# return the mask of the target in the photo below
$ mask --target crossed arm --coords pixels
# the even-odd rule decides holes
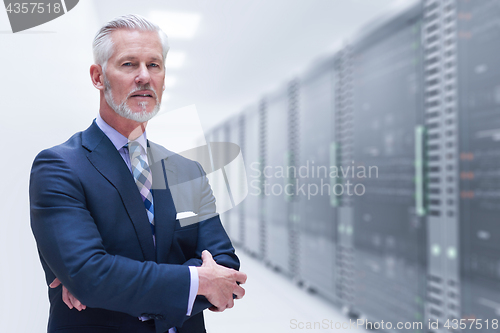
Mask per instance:
[[[204,250],[202,254],[203,265],[198,267],[199,283],[198,295],[202,295],[206,297],[213,306],[209,308],[213,312],[221,312],[228,308],[234,307],[234,300],[233,293],[237,299],[241,299],[245,295],[245,290],[238,284],[244,284],[246,281],[246,274],[217,264],[213,259],[209,251]],[[63,285],[62,290],[62,297],[63,301],[70,309],[75,308],[79,311],[85,310],[86,306],[75,297]],[[53,282],[48,287],[53,288],[58,287],[61,283],[59,279],[55,278]]]

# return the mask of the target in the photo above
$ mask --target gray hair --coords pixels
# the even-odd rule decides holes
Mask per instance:
[[[166,56],[169,48],[167,35],[161,30],[159,26],[143,17],[135,14],[129,14],[127,15],[117,17],[106,23],[97,33],[93,41],[93,54],[95,63],[101,65],[104,71],[105,71],[107,63],[113,52],[113,42],[111,36],[110,36],[113,31],[120,29],[126,29],[142,31],[157,31],[162,45],[163,60],[165,63]]]

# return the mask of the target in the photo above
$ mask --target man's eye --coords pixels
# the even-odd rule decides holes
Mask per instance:
[[[155,67],[159,67],[159,65],[157,64],[152,63],[151,65],[150,63],[150,66]]]
[[[128,62],[126,63],[124,63],[123,66],[132,66],[132,63]]]

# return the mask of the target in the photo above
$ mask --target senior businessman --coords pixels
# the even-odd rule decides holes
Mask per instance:
[[[50,308],[48,332],[96,333],[111,332],[205,332],[202,310],[222,311],[233,306],[233,298],[243,298],[244,290],[239,284],[246,282],[246,275],[239,271],[239,261],[216,212],[215,201],[208,181],[200,164],[182,157],[148,140],[145,131],[147,123],[159,110],[164,88],[165,61],[168,50],[167,36],[157,25],[137,15],[126,15],[112,20],[100,29],[93,42],[94,63],[90,69],[91,82],[100,91],[99,115],[85,131],[74,134],[68,141],[39,153],[33,163],[30,181],[30,202],[31,224],[49,289]],[[182,227],[177,218],[179,212],[191,212],[197,215],[199,222]]]

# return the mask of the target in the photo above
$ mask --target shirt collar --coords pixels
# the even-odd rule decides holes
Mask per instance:
[[[115,129],[108,124],[101,118],[99,113],[96,118],[96,124],[110,140],[118,151],[129,142],[128,138],[124,136]],[[147,136],[145,130],[144,133],[134,141],[138,142],[142,146],[145,152],[147,149]]]

